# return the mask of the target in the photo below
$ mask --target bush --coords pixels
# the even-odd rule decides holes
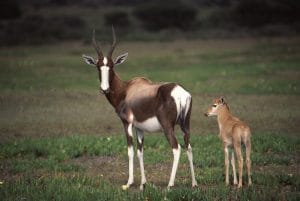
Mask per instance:
[[[168,28],[177,28],[183,30],[190,29],[195,22],[196,18],[197,10],[194,8],[178,0],[171,1],[167,0],[165,1],[151,1],[150,3],[142,4],[136,7],[133,12],[134,16],[138,18],[143,24],[146,29],[154,31],[163,29]]]
[[[0,41],[2,45],[7,45],[30,44],[38,44],[49,43],[54,41],[65,40],[69,40],[81,38],[84,32],[83,30],[85,27],[85,22],[81,19],[75,16],[66,16],[52,17],[46,18],[40,15],[29,15],[19,20],[2,23],[3,32],[0,35]]]
[[[115,10],[110,12],[104,15],[105,25],[109,26],[113,25],[117,27],[124,28],[126,28],[130,26],[130,23],[128,13],[124,11],[119,10]]]
[[[0,20],[7,19],[15,19],[21,17],[21,10],[19,5],[16,1],[12,0],[4,0],[0,1]]]
[[[231,4],[233,0],[194,0],[194,2],[200,6],[216,6],[225,7],[231,5]]]
[[[300,5],[299,1],[289,0],[240,0],[234,7],[232,13],[232,20],[238,25],[252,27],[259,27],[263,26],[267,24],[291,24],[297,22],[300,18],[299,13]]]

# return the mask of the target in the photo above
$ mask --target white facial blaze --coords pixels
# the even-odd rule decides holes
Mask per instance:
[[[105,57],[104,56],[103,61],[104,66],[106,66],[108,62],[107,58]]]
[[[101,89],[104,91],[109,89],[109,68],[110,67],[106,66],[108,62],[106,57],[104,57],[103,62],[104,66],[102,66],[100,67],[101,73]]]

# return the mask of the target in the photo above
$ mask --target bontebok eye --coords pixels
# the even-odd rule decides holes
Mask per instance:
[[[217,107],[217,104],[213,104],[212,107]]]

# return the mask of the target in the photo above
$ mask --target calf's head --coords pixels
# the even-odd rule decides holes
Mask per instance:
[[[203,114],[206,116],[214,116],[218,115],[220,110],[225,106],[227,109],[228,107],[225,101],[224,97],[221,97],[213,100],[213,104],[209,107],[206,113]]]

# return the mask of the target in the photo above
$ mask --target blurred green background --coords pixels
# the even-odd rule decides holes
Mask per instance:
[[[299,107],[300,83],[300,73],[299,0],[191,0],[187,1],[91,0],[1,0],[0,8],[0,199],[11,200],[202,200],[299,200],[299,153],[300,111]],[[122,124],[104,96],[100,94],[97,70],[83,62],[82,54],[95,56],[96,52],[91,44],[92,30],[96,28],[96,37],[104,51],[107,51],[112,39],[111,24],[115,27],[118,44],[114,53],[114,57],[126,52],[130,53],[124,65],[116,66],[115,70],[124,81],[141,75],[157,82],[177,82],[184,86],[193,95],[193,107],[191,119],[191,143],[193,147],[196,177],[200,187],[195,189],[190,188],[190,176],[186,155],[182,154],[174,190],[165,191],[172,163],[172,152],[163,134],[145,134],[145,163],[146,175],[149,182],[145,192],[138,192],[139,171],[136,167],[135,186],[128,192],[123,192],[120,187],[127,180],[127,149]],[[218,135],[218,126],[215,118],[207,118],[203,115],[213,99],[221,95],[226,97],[233,114],[249,124],[253,134],[253,187],[236,190],[232,185],[227,188],[224,184],[223,153]],[[182,135],[177,128],[177,139],[183,144]]]
[[[115,69],[124,81],[137,76],[143,76],[155,81],[179,82],[193,94],[194,102],[192,121],[193,133],[206,134],[217,131],[214,119],[208,120],[201,116],[214,97],[222,95],[227,97],[233,111],[249,122],[255,132],[286,132],[295,136],[299,131],[299,112],[297,103],[299,98],[299,81],[300,47],[298,34],[299,21],[297,9],[300,5],[296,1],[270,0],[232,1],[228,0],[200,1],[144,1],[130,0],[126,1],[82,0],[71,1],[65,0],[37,0],[11,1],[3,0],[1,4],[1,35],[0,64],[1,118],[0,127],[3,140],[16,136],[38,136],[80,134],[89,134],[112,135],[122,133],[122,126],[104,96],[99,95],[99,82],[96,70],[85,64],[81,58],[81,54],[96,55],[91,43],[92,30],[96,28],[96,37],[106,53],[112,40],[111,27],[112,23],[116,29],[118,44],[114,56],[127,52],[130,56],[124,64]]]
[[[114,0],[110,1],[106,0],[2,0],[0,4],[0,25],[1,29],[0,38],[0,45],[39,44],[75,40],[89,41],[92,29],[96,28],[99,40],[110,39],[110,28],[113,23],[118,33],[118,38],[131,41],[162,41],[179,39],[212,38],[232,38],[250,36],[270,36],[297,35],[300,29],[299,2],[294,0],[189,0],[185,1],[177,0],[167,0],[163,1],[155,0],[144,1],[134,0]]]

